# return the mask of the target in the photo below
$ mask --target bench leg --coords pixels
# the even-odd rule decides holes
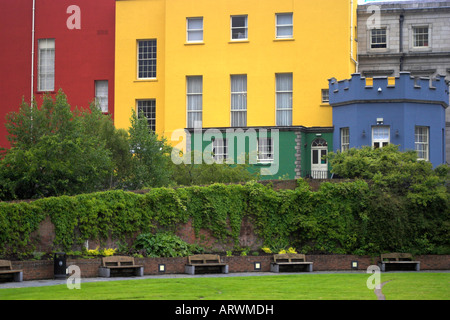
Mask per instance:
[[[14,281],[17,282],[22,282],[23,280],[23,272],[18,272],[14,274]]]
[[[415,267],[415,271],[420,271],[420,263],[416,263]]]
[[[142,267],[138,267],[140,268],[136,268],[135,272],[135,276],[142,277],[144,274],[144,268]]]
[[[279,265],[275,264],[271,264],[270,269],[271,272],[279,273]]]
[[[109,278],[110,276],[110,269],[108,268],[99,267],[99,276],[101,277],[105,277]]]
[[[229,270],[228,265],[224,265],[226,266],[222,266],[222,273],[227,274],[228,274],[228,268]]]
[[[195,273],[195,266],[190,266],[186,265],[185,268],[185,273],[192,275],[196,274]]]
[[[381,262],[379,265],[381,272],[385,272],[385,263]]]
[[[313,264],[308,264],[307,267],[307,272],[313,272]]]

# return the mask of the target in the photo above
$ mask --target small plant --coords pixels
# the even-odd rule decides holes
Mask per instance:
[[[108,249],[103,249],[101,252],[102,255],[105,256],[110,256],[114,255],[117,250],[117,249],[110,248]]]
[[[271,249],[267,247],[262,247],[261,249],[266,253],[270,254],[271,253],[272,253]]]
[[[41,260],[42,258],[45,254],[45,252],[39,252],[35,251],[33,252],[32,253],[33,257],[32,260]]]
[[[295,249],[291,247],[289,247],[289,250],[288,248],[287,253],[291,253],[296,254],[297,253]]]
[[[97,256],[101,254],[99,250],[99,249],[98,245],[95,249],[90,249],[86,250],[86,253],[91,256]]]
[[[232,251],[226,251],[226,255],[227,257],[231,257],[232,255]]]

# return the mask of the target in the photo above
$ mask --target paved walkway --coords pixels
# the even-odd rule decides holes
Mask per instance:
[[[110,281],[129,280],[156,279],[172,278],[215,277],[236,277],[251,276],[286,275],[286,273],[258,272],[246,272],[244,273],[213,274],[201,274],[197,275],[179,274],[148,275],[145,275],[141,277],[127,276],[129,277],[114,277],[106,278],[102,277],[88,278],[81,278],[81,283],[98,282]],[[18,282],[10,282],[0,283],[0,289],[5,288],[15,288],[30,287],[47,286],[58,285],[67,283],[67,279],[51,279],[49,280],[34,280]],[[321,273],[319,272],[313,272],[316,273]]]
[[[81,278],[81,283],[98,282],[110,281],[129,280],[155,279],[176,278],[223,277],[236,277],[259,276],[273,276],[295,274],[301,274],[299,273],[284,273],[262,272],[247,272],[243,273],[213,274],[202,274],[198,275],[178,274],[150,275],[145,275],[141,277],[118,277],[104,278],[100,277],[90,278]],[[67,284],[67,279],[52,279],[50,280],[36,280],[17,282],[8,282],[0,283],[0,289],[7,288],[12,288],[35,287],[44,286],[63,285]],[[347,273],[360,274],[366,274],[366,271],[315,271],[311,273],[307,272],[301,273],[302,275],[327,274]],[[430,271],[418,271],[421,273],[429,272],[440,273],[450,273],[450,270],[432,270]],[[403,272],[412,272],[410,271],[392,271],[386,273]]]

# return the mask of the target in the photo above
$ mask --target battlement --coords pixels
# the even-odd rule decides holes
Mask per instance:
[[[352,74],[351,79],[338,81],[334,78],[329,79],[329,101],[331,106],[339,106],[353,103],[372,102],[403,102],[408,101],[410,102],[440,104],[446,108],[449,104],[449,87],[444,75],[438,75],[435,79],[425,78],[415,78],[411,76],[409,72],[400,72],[399,77],[381,77],[367,78],[363,77],[358,73]]]

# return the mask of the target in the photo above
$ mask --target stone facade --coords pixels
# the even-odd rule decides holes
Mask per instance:
[[[420,1],[411,1],[376,3],[362,5],[358,7],[358,72],[365,77],[388,76],[398,76],[400,72],[410,72],[413,77],[429,77],[433,78],[440,74],[446,76],[446,80],[450,82],[450,0],[422,0]],[[446,109],[446,162],[450,163],[450,108]],[[378,35],[373,29],[382,31]],[[424,34],[420,37],[418,33]],[[419,32],[417,28],[421,28]]]

